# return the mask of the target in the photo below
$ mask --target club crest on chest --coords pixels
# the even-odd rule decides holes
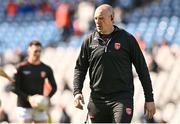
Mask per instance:
[[[45,78],[46,76],[46,72],[45,71],[41,71],[40,75],[41,73],[41,78]]]
[[[115,44],[114,42],[114,47],[117,51],[118,50],[121,48],[121,44],[117,42]]]

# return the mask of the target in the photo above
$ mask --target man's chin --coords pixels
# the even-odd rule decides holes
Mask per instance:
[[[103,31],[98,29],[97,30],[98,32],[102,34],[103,34]]]
[[[38,57],[34,57],[35,62],[36,61],[40,60],[40,58]]]
[[[99,28],[96,28],[98,32],[102,32],[103,31]]]

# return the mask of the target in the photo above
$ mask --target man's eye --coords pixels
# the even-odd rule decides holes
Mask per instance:
[[[101,20],[103,20],[103,18],[98,18]]]

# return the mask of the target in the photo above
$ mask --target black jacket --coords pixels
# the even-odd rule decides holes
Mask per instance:
[[[27,99],[27,98],[29,95],[33,95],[38,94],[43,95],[44,86],[45,80],[45,78],[48,78],[50,84],[52,88],[51,92],[49,93],[49,97],[50,97],[56,92],[57,88],[56,83],[54,78],[52,69],[48,66],[45,64],[41,62],[41,64],[37,65],[33,65],[28,62],[29,61],[24,61],[26,62],[21,63],[17,70],[17,74],[16,72],[15,77],[16,82],[15,83],[15,88],[14,92],[18,95],[18,98],[17,103],[18,101],[18,106],[29,108],[31,108],[31,106]]]
[[[91,91],[91,97],[97,98],[102,96],[111,97],[116,97],[120,99],[133,99],[134,91],[133,77],[132,70],[132,63],[135,67],[143,87],[146,101],[154,101],[153,99],[152,86],[150,77],[146,63],[144,57],[136,40],[133,36],[124,30],[119,28],[115,26],[115,30],[112,32],[110,40],[106,42],[102,40],[98,32],[96,31],[89,35],[89,36],[84,42],[81,47],[81,51],[76,63],[74,75],[74,82],[73,80],[74,88],[74,95],[79,94],[77,93],[82,93],[83,84],[88,68],[89,68],[90,85]]]

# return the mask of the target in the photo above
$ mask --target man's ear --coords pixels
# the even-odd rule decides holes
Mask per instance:
[[[111,20],[113,24],[114,22],[114,18],[111,14]]]
[[[113,16],[111,14],[111,19],[113,22]]]

